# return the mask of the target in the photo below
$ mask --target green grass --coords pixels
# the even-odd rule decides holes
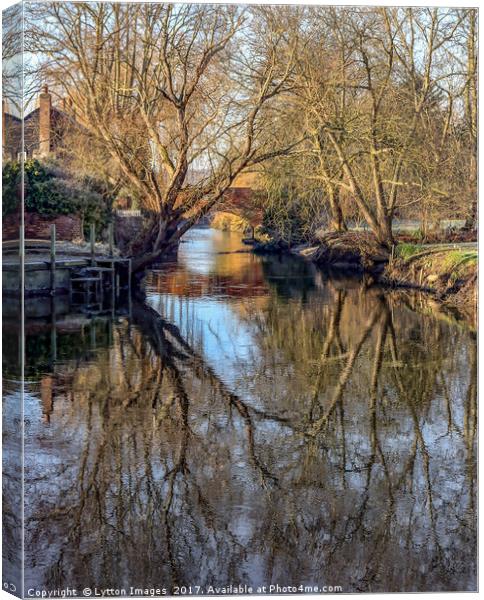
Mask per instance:
[[[473,262],[477,263],[478,255],[477,250],[465,248],[461,250],[457,249],[451,249],[447,250],[443,249],[434,253],[426,253],[428,246],[420,244],[403,243],[397,245],[395,252],[395,256],[404,260],[408,260],[412,257],[419,259],[418,255],[423,252],[425,260],[429,266],[433,263],[439,263],[443,270],[451,270],[464,265],[472,264]]]
[[[469,266],[474,263],[476,264],[478,259],[478,255],[477,250],[454,250],[456,251],[451,251],[447,254],[445,256],[443,260],[443,267],[447,270],[453,270],[465,265]]]
[[[396,246],[395,252],[395,256],[404,260],[406,260],[412,256],[421,252],[424,248],[424,246],[420,244],[402,243]]]

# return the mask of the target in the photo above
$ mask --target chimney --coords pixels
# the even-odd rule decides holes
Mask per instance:
[[[39,154],[42,156],[48,155],[51,150],[51,110],[52,104],[51,95],[48,90],[48,86],[44,85],[39,96]]]

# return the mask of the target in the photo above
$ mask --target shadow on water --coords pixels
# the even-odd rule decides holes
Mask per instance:
[[[391,293],[364,288],[358,280],[334,280],[298,259],[262,257],[229,251],[240,249],[239,237],[209,230],[194,230],[182,248],[178,263],[166,264],[147,278],[145,302],[134,302],[131,317],[88,319],[57,332],[55,360],[48,328],[40,334],[32,322],[27,325],[28,378],[25,410],[29,421],[26,444],[27,588],[164,586],[183,585],[341,585],[344,591],[472,590],[476,588],[476,343],[472,331],[419,313]],[[7,326],[6,364],[15,349]],[[6,397],[16,395],[13,382],[6,387]]]

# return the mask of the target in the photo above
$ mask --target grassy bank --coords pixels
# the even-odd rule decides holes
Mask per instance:
[[[457,307],[468,314],[475,315],[477,300],[477,275],[478,255],[477,250],[471,247],[429,246],[405,243],[396,246],[383,274],[382,280],[392,285],[412,287],[430,292],[443,302]]]
[[[289,250],[294,253],[323,267],[339,271],[348,271],[364,273],[370,276],[369,280],[394,287],[418,289],[429,293],[434,299],[458,310],[465,316],[475,322],[477,303],[477,275],[478,253],[474,245],[469,243],[453,244],[440,244],[398,243],[391,253],[376,242],[375,238],[369,233],[350,231],[339,233],[325,233],[316,244],[306,244]]]
[[[257,251],[289,251],[315,263],[321,267],[343,272],[363,273],[370,276],[369,280],[394,287],[413,288],[430,293],[435,300],[457,308],[465,316],[475,320],[477,304],[477,275],[478,253],[473,243],[443,244],[397,243],[391,253],[377,242],[373,235],[367,232],[349,231],[343,232],[324,233],[318,241],[290,248],[277,246],[274,242],[261,244]]]

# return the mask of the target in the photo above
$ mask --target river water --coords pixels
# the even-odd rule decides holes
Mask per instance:
[[[306,586],[306,591],[341,585],[342,591],[476,590],[476,336],[465,322],[434,314],[425,297],[365,288],[358,280],[332,277],[293,257],[259,257],[247,252],[238,234],[196,228],[185,237],[177,260],[151,272],[146,281],[146,302],[133,302],[131,314],[91,319],[71,316],[57,321],[54,357],[52,327],[40,321],[27,322],[25,481],[26,555],[26,591],[71,587],[107,589],[158,588],[176,592],[176,586],[202,586]],[[4,336],[4,411],[18,403],[18,378],[11,367],[19,353],[9,327]],[[14,542],[7,521],[7,545]]]

